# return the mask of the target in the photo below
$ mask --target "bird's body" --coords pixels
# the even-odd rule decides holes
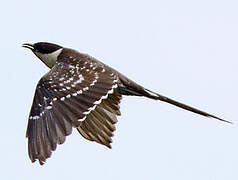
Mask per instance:
[[[35,94],[30,114],[26,135],[28,139],[28,149],[30,158],[33,162],[38,159],[42,165],[56,148],[57,144],[61,144],[65,141],[65,137],[71,133],[74,126],[84,138],[104,145],[110,148],[111,138],[115,129],[115,124],[117,121],[117,117],[120,113],[119,104],[123,95],[143,96],[151,99],[163,101],[204,116],[208,117],[212,117],[222,121],[229,122],[215,116],[186,105],[151,91],[139,85],[122,74],[90,56],[71,49],[65,48],[55,44],[42,42],[33,44],[25,44],[22,46],[31,49],[38,58],[51,69],[48,73],[44,75],[38,83]]]

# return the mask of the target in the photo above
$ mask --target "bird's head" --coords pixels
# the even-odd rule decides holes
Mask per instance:
[[[30,49],[40,60],[50,68],[51,68],[55,65],[57,58],[60,54],[63,49],[64,48],[56,44],[45,42],[38,42],[34,44],[30,44],[26,43],[22,45],[22,47]]]

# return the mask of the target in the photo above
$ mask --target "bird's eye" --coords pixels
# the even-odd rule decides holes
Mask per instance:
[[[44,44],[35,44],[34,46],[34,50],[37,52],[44,53],[42,54],[48,53],[50,52],[48,52],[46,47],[44,47]]]
[[[39,50],[35,48],[34,49],[35,52],[39,52]]]

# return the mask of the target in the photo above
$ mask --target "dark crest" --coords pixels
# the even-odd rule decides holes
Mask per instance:
[[[34,51],[39,52],[44,54],[48,54],[54,52],[59,49],[63,47],[60,46],[55,44],[44,42],[39,42],[37,43],[36,43],[33,45]]]

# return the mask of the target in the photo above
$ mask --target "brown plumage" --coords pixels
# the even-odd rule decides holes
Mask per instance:
[[[142,96],[152,99],[166,102],[187,110],[207,117],[211,117],[226,122],[230,122],[210,114],[171,99],[149,90],[139,85],[118,72],[92,57],[78,52],[71,49],[64,48],[58,45],[43,42],[32,45],[28,44],[22,46],[32,50],[51,70],[41,78],[37,85],[28,123],[27,131],[26,135],[28,139],[28,150],[31,161],[39,160],[42,165],[51,155],[52,151],[56,150],[57,144],[63,144],[66,137],[72,133],[72,129],[76,128],[83,137],[91,141],[93,141],[111,148],[112,137],[115,130],[115,125],[120,114],[120,109],[119,104],[123,95]]]

